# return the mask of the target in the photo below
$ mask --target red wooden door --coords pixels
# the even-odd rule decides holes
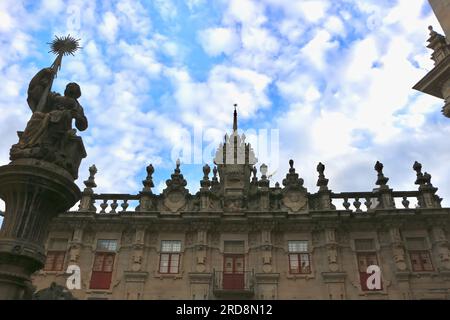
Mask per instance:
[[[224,257],[224,262],[223,285],[223,289],[230,290],[241,290],[245,288],[244,269],[244,254],[225,254]]]

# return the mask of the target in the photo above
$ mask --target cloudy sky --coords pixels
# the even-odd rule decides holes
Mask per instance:
[[[39,69],[50,65],[55,57],[48,53],[48,43],[57,35],[71,34],[81,39],[82,50],[74,56],[65,57],[53,90],[61,93],[66,83],[74,81],[80,84],[83,94],[80,101],[89,120],[89,129],[81,133],[89,156],[81,163],[79,184],[82,188],[89,164],[97,164],[97,192],[139,192],[146,167],[151,162],[155,167],[155,192],[161,192],[173,169],[178,150],[183,150],[182,169],[192,193],[198,191],[202,163],[212,164],[211,147],[217,145],[225,132],[231,129],[233,104],[238,103],[239,128],[256,134],[267,132],[269,141],[277,141],[269,153],[256,148],[259,163],[269,163],[272,183],[282,180],[288,169],[288,160],[292,158],[309,191],[314,193],[317,178],[316,165],[320,161],[325,164],[332,191],[371,191],[377,176],[372,166],[378,160],[384,163],[390,186],[397,190],[415,190],[413,164],[416,159],[433,176],[432,181],[446,205],[450,205],[450,150],[449,146],[450,122],[439,113],[444,102],[411,89],[433,66],[426,44],[429,24],[442,31],[426,0],[296,0],[216,0],[124,0],[120,1],[68,0],[0,0],[0,82],[2,86],[0,101],[0,164],[8,164],[9,147],[17,141],[16,131],[23,130],[31,113],[26,102],[27,83]],[[201,145],[192,142],[200,134]]]

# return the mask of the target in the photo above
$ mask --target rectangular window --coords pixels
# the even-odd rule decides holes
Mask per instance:
[[[374,239],[355,239],[355,250],[358,251],[375,251]]]
[[[44,268],[45,271],[62,271],[64,266],[65,252],[66,251],[49,251],[47,254],[46,260]]]
[[[412,269],[412,271],[418,272],[423,271],[432,271],[434,270],[429,251],[409,251]]]
[[[368,274],[367,271],[368,266],[373,265],[377,265],[378,267],[378,262],[376,253],[372,252],[358,252],[357,254],[358,268],[360,279],[361,289],[364,291],[371,291],[382,290],[382,286],[380,289],[374,289],[370,290],[367,286],[367,280],[371,274]]]
[[[427,250],[426,239],[423,237],[417,237],[413,238],[407,238],[406,240],[407,246],[409,253],[412,270],[416,272],[427,271],[432,271],[434,270],[429,251]]]
[[[99,239],[97,242],[97,251],[116,251],[117,247],[117,240],[111,240]]]
[[[65,254],[67,249],[68,239],[54,238],[49,242],[45,265],[44,268],[45,271],[62,271],[64,267]]]
[[[224,253],[231,254],[243,254],[245,251],[245,246],[244,241],[225,241],[224,244]]]
[[[159,272],[169,274],[175,274],[179,273],[180,258],[181,246],[181,241],[175,240],[166,240],[161,242],[161,250],[160,257]]]
[[[417,251],[423,251],[427,249],[426,244],[425,238],[421,237],[417,237],[413,238],[406,238],[406,241],[408,250]]]
[[[90,289],[98,289],[109,290],[111,282],[113,270],[117,246],[117,240],[98,240],[97,245],[97,251],[95,255],[92,270],[90,285]]]
[[[367,286],[367,279],[372,275],[367,273],[367,268],[371,265],[375,265],[379,266],[376,253],[375,243],[374,239],[355,239],[355,249],[357,252],[357,256],[358,270],[360,277],[361,290],[366,291],[371,291],[382,290],[382,288],[378,289],[373,289],[369,290]]]
[[[373,291],[382,290],[383,288],[383,283],[381,283],[381,285],[380,289],[373,289],[369,290],[367,286],[367,279],[372,275],[367,273],[367,267],[373,265],[379,266],[378,265],[378,261],[377,256],[375,253],[369,252],[363,253],[365,252],[358,252],[357,255],[358,263],[359,279],[361,282],[361,289],[364,291]]]
[[[310,255],[308,245],[308,241],[288,241],[289,261],[289,272],[292,274],[307,274],[311,273],[311,266]]]

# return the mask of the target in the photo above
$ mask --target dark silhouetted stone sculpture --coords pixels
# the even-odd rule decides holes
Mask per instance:
[[[77,99],[81,96],[80,87],[74,83],[68,83],[63,96],[51,91],[52,83],[61,65],[63,55],[71,54],[78,49],[78,41],[69,36],[55,39],[52,45],[52,51],[58,54],[53,65],[38,72],[31,81],[28,92],[28,103],[33,113],[24,131],[19,133],[19,142],[12,146],[10,153],[11,163],[0,167],[0,196],[5,202],[4,220],[0,233],[0,299],[27,299],[30,295],[30,275],[44,266],[45,254],[43,245],[48,226],[52,218],[72,207],[81,198],[81,193],[74,181],[78,175],[78,168],[81,161],[86,155],[81,138],[76,136],[75,131],[72,127],[72,120],[75,119],[75,126],[80,130],[87,129],[87,120]]]
[[[81,138],[76,135],[76,130],[72,128],[72,120],[75,119],[75,124],[76,128],[82,131],[86,129],[88,124],[82,108],[77,99],[81,96],[81,91],[79,85],[75,83],[69,83],[67,86],[63,96],[54,92],[50,92],[47,96],[47,100],[42,111],[37,111],[37,106],[44,87],[49,82],[54,75],[54,70],[51,68],[45,68],[38,72],[30,82],[28,92],[28,104],[33,113],[23,132],[18,132],[19,140],[17,144],[13,145],[10,151],[10,159],[13,160],[30,158],[35,159],[41,159],[50,163],[53,163],[65,169],[76,179],[80,163],[82,158],[86,157],[86,153]]]
[[[33,294],[32,300],[36,300],[78,300],[77,299],[73,297],[72,293],[66,288],[53,282],[50,286],[51,287],[40,290]]]

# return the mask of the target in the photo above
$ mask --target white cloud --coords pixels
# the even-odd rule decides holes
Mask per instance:
[[[259,26],[268,20],[264,13],[264,8],[259,2],[248,0],[230,0],[227,9],[223,17],[224,24],[231,24],[236,22],[248,26]]]
[[[233,29],[229,28],[217,27],[219,28],[211,28],[203,30],[199,33],[199,39],[202,46],[206,53],[212,56],[216,56],[222,53],[229,54],[233,53],[239,46],[239,38]]]
[[[65,6],[62,0],[42,0],[41,5],[43,10],[47,12],[47,14],[57,14],[61,12],[65,7]]]
[[[329,2],[323,1],[311,0],[309,1],[300,1],[299,0],[298,5],[304,16],[307,20],[312,22],[316,22],[324,17],[326,13],[327,9],[329,5]]]
[[[100,34],[104,37],[110,42],[114,42],[119,28],[119,24],[118,20],[114,14],[115,13],[113,13],[109,11],[104,14],[102,23],[99,27]]]
[[[131,0],[121,0],[117,5],[117,14],[120,20],[121,20],[121,24],[126,26],[127,31],[132,31],[144,36],[148,35],[152,28],[151,24],[151,20],[148,14],[147,10],[139,1]]]
[[[279,22],[278,23],[278,28],[280,33],[289,40],[290,43],[295,43],[300,40],[303,35],[304,37],[304,33],[306,29],[306,26],[296,19],[284,19]]]
[[[304,57],[310,61],[316,68],[320,70],[324,68],[326,64],[326,55],[329,50],[337,47],[338,45],[334,40],[333,42],[330,33],[324,30],[318,30],[312,40],[307,43],[301,50]]]
[[[0,32],[7,32],[13,29],[14,27],[14,21],[11,17],[7,12],[0,11],[0,21],[2,21],[0,24]]]
[[[206,82],[197,82],[191,79],[190,75],[184,70],[169,69],[166,71],[168,75],[172,80],[176,89],[174,95],[175,101],[182,111],[180,115],[183,122],[188,125],[209,124],[216,127],[228,129],[231,119],[233,104],[238,102],[240,115],[245,118],[254,113],[260,108],[268,107],[270,104],[266,90],[271,80],[268,76],[249,70],[218,65],[212,69]]]
[[[195,9],[201,5],[204,5],[206,0],[186,0],[187,5],[189,9],[191,11]]]
[[[156,8],[163,19],[168,20],[173,19],[176,17],[178,13],[177,8],[174,3],[170,0],[154,0],[153,4]]]
[[[345,29],[343,24],[340,18],[336,16],[332,16],[328,17],[325,23],[325,27],[328,32],[333,35],[338,35],[345,36]]]

